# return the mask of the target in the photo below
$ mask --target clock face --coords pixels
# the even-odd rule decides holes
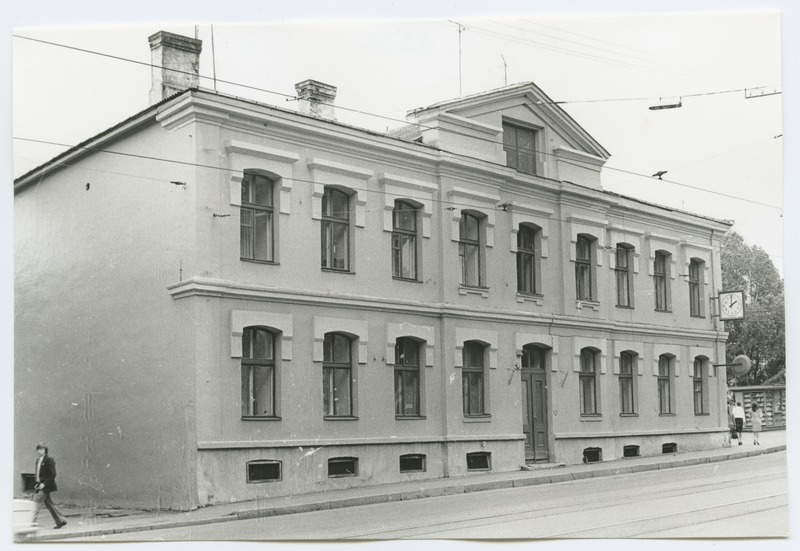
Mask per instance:
[[[741,319],[744,317],[744,300],[743,291],[733,291],[729,292],[722,292],[719,294],[720,312],[720,317],[722,320]]]

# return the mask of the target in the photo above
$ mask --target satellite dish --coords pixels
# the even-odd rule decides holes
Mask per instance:
[[[751,360],[747,356],[742,354],[735,357],[732,363],[729,364],[733,372],[736,376],[740,376],[746,374],[751,368]]]

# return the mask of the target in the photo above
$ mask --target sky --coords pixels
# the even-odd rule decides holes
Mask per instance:
[[[123,9],[88,0],[61,3],[50,1],[2,6],[5,35],[2,60],[8,76],[2,122],[7,129],[2,166],[10,182],[0,194],[0,331],[9,335],[13,324],[11,306],[11,180],[65,150],[147,107],[150,80],[148,35],[161,30],[193,36],[196,24],[203,43],[200,75],[216,75],[218,91],[294,110],[294,84],[310,77],[337,86],[337,118],[343,122],[379,131],[403,125],[407,110],[517,82],[533,81],[612,154],[601,177],[605,190],[732,222],[748,243],[762,247],[787,280],[790,301],[796,258],[785,258],[783,235],[797,222],[782,209],[798,205],[796,187],[784,183],[798,180],[798,161],[784,152],[798,150],[786,128],[796,128],[797,84],[798,48],[796,37],[800,11],[791,1],[705,0],[642,3],[608,0],[599,9],[596,2],[484,1],[331,2],[261,3],[229,0],[223,5],[202,1],[169,3],[141,0]],[[651,105],[680,102],[680,109],[650,110]],[[9,347],[0,347],[0,363],[11,362]],[[21,37],[43,40],[86,51],[45,44]],[[201,87],[215,87],[213,79],[202,78]],[[667,170],[661,182],[650,175],[661,170]],[[779,90],[782,94],[747,97]]]

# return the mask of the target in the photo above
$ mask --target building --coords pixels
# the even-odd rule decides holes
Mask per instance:
[[[155,65],[150,107],[15,180],[15,417],[15,471],[29,471],[34,443],[46,439],[58,458],[60,499],[66,502],[186,509],[210,504],[393,482],[516,470],[531,462],[583,462],[722,446],[727,430],[724,357],[725,331],[713,315],[714,297],[720,288],[719,246],[731,223],[662,207],[602,190],[599,173],[610,154],[533,83],[517,84],[411,111],[408,126],[384,135],[336,122],[335,87],[311,80],[297,84],[299,112],[197,88],[199,41],[161,31],[150,38]]]

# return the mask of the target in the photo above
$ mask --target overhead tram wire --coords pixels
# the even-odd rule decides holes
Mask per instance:
[[[153,64],[95,51],[34,38],[17,35],[13,35],[14,37],[81,52],[152,67],[163,68]],[[434,128],[429,126],[404,120],[337,105],[337,109],[364,115],[370,116],[414,126],[421,129],[429,130]],[[734,196],[670,180],[659,180],[672,184],[740,200],[746,201],[763,206],[782,210],[782,207],[762,203],[741,197]],[[583,103],[613,101],[651,101],[657,98],[619,98],[609,99],[538,102],[539,105],[560,105],[574,103]],[[296,99],[296,96],[241,83],[221,79],[217,79],[218,82],[253,90],[272,94],[291,99]],[[439,128],[440,131],[456,135],[496,144],[496,141],[489,138],[485,138],[449,129]],[[680,97],[695,97],[738,92],[748,89],[742,88],[740,89],[688,94],[684,94]],[[608,166],[604,169],[621,172],[650,179],[650,175],[629,171]],[[194,75],[194,73],[167,68],[177,73]],[[555,157],[552,153],[537,150],[535,153]],[[453,120],[453,126],[468,128],[468,127]],[[209,79],[213,77],[197,75],[201,78]],[[53,144],[68,147],[71,147],[64,144]],[[591,167],[586,162],[584,166]]]

